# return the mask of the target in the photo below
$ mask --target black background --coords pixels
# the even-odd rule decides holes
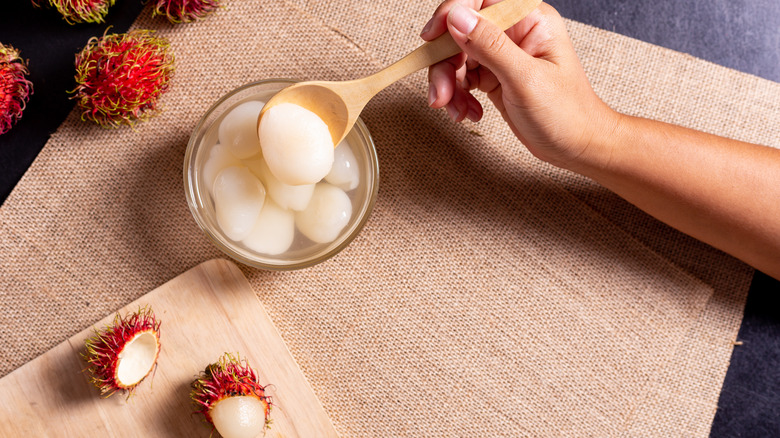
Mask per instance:
[[[693,55],[721,65],[780,82],[780,1],[776,0],[659,0],[651,2],[632,0],[549,0],[564,17]],[[125,32],[143,7],[142,0],[119,0],[110,11],[105,24],[67,25],[53,9],[34,9],[29,0],[5,1],[0,16],[0,42],[16,47],[29,62],[34,92],[21,121],[9,132],[0,137],[0,202],[4,201],[49,138],[74,106],[66,91],[74,88],[74,57],[91,36],[100,36],[110,24],[112,32]],[[780,437],[780,283],[759,272],[754,277],[738,338],[744,344],[735,348],[726,378],[711,432],[712,437]]]

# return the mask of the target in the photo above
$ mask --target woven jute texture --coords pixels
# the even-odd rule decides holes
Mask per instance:
[[[243,269],[337,427],[344,436],[707,436],[740,321],[752,270],[736,260],[664,226],[592,182],[539,162],[515,139],[489,104],[483,122],[454,125],[443,113],[426,107],[427,85],[422,71],[395,84],[372,99],[362,116],[374,138],[380,159],[381,185],[373,215],[359,237],[336,258],[296,273]],[[438,2],[366,1],[231,1],[205,21],[172,27],[145,10],[134,27],[155,29],[171,40],[178,66],[174,86],[164,97],[165,112],[135,129],[105,130],[81,121],[74,111],[61,126],[0,210],[0,374],[5,374],[112,311],[197,264],[220,255],[197,227],[187,208],[181,180],[186,142],[199,117],[224,93],[247,82],[272,77],[339,80],[364,76],[394,61],[422,43],[417,35]],[[569,20],[570,34],[597,93],[615,109],[780,148],[780,85]]]

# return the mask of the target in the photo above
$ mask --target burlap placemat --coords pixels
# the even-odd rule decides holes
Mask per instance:
[[[374,213],[361,235],[335,259],[299,272],[275,273],[243,269],[339,430],[344,436],[704,436],[708,432],[740,319],[752,271],[744,265],[657,222],[587,180],[539,163],[517,142],[492,109],[479,124],[452,125],[442,112],[427,109],[425,76],[419,72],[375,97],[363,114],[378,148],[382,180]],[[172,27],[144,12],[134,27],[157,29],[171,40],[177,59],[176,83],[164,99],[166,112],[133,130],[108,131],[82,122],[73,112],[52,138],[0,210],[0,374],[6,374],[96,320],[204,260],[220,256],[196,226],[187,209],[181,180],[185,144],[199,116],[221,95],[243,83],[264,78],[347,79],[369,74],[419,45],[418,31],[438,2],[426,0],[410,11],[409,2],[249,2],[233,0],[206,21]],[[616,109],[778,147],[780,85],[571,21],[570,33],[597,92]]]

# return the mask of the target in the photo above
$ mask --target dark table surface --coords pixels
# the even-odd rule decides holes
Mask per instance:
[[[659,0],[652,2],[629,0],[549,0],[565,17],[685,53],[737,70],[780,82],[780,0],[710,0],[705,2],[686,0]],[[73,61],[75,53],[82,48],[90,37],[102,35],[109,24],[112,32],[125,31],[143,7],[141,0],[119,0],[109,13],[106,24],[67,25],[52,9],[34,9],[29,0],[18,0],[5,4],[0,19],[0,41],[22,50],[23,57],[30,60],[31,80],[36,88],[22,119],[10,132],[0,136],[0,202],[4,201],[54,131],[74,106],[66,91],[74,88]],[[724,384],[711,433],[712,437],[780,437],[780,289],[780,283],[759,272],[754,277],[738,338],[743,344],[735,348]]]

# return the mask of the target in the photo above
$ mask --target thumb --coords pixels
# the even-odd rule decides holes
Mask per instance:
[[[520,65],[531,57],[513,42],[502,29],[473,10],[457,3],[450,10],[447,17],[447,27],[454,40],[468,56],[493,72],[500,81],[513,76],[519,66],[518,61]]]

